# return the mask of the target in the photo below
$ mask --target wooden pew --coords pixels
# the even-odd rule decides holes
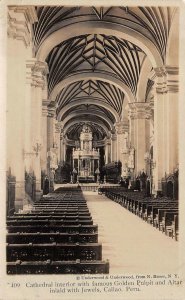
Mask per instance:
[[[9,233],[24,232],[32,233],[36,232],[45,233],[53,232],[68,233],[80,233],[78,234],[87,233],[97,233],[98,231],[98,225],[51,225],[47,224],[43,226],[38,228],[38,226],[33,224],[34,225],[11,225],[7,226],[7,230]]]
[[[164,212],[164,217],[163,215],[162,220],[160,224],[160,229],[161,231],[166,233],[167,235],[172,237],[172,223],[174,220],[174,216],[178,214],[178,210],[169,210]]]
[[[92,219],[86,220],[84,220],[80,218],[72,219],[73,220],[65,219],[60,219],[60,220],[48,218],[49,219],[42,219],[44,220],[38,219],[25,219],[17,220],[19,219],[13,220],[7,220],[7,225],[27,225],[25,226],[31,225],[33,224],[38,226],[53,225],[80,225],[78,224],[85,225],[93,225],[93,221]]]
[[[162,229],[162,226],[161,221],[162,223],[162,219],[164,216],[165,212],[169,212],[171,211],[178,212],[178,210],[176,209],[172,210],[174,209],[168,208],[158,208],[158,211],[154,220],[154,226],[160,230]],[[161,225],[161,226],[160,228],[160,223]]]
[[[76,209],[71,208],[73,209],[69,208],[62,209],[58,208],[60,209],[36,209],[32,210],[32,213],[37,214],[62,214],[66,212],[73,213],[85,213],[87,212],[88,214],[89,210],[87,209],[82,209],[74,208]]]
[[[163,202],[165,203],[161,203],[154,205],[153,205],[151,210],[150,215],[148,215],[147,221],[154,226],[157,227],[154,220],[156,219],[158,213],[158,209],[161,208],[161,209],[164,208],[169,209],[174,208],[178,209],[178,203],[173,202],[175,203],[167,202],[169,203]]]
[[[107,261],[100,261],[96,260],[94,261],[83,261],[79,260],[67,262],[55,261],[49,261],[51,260],[43,261],[36,261],[38,262],[29,261],[23,262],[19,260],[15,262],[8,262],[7,265],[7,274],[11,275],[16,274],[16,275],[27,274],[108,274],[109,272],[109,262]]]
[[[57,217],[59,217],[63,215],[70,216],[75,216],[73,215],[80,216],[91,216],[91,213],[89,212],[70,211],[64,210],[62,213],[58,212],[52,212],[48,214],[40,212],[36,212],[34,211],[27,213],[16,213],[13,215],[12,216],[24,217],[25,216],[44,216],[48,217],[49,215],[49,217],[55,215]]]
[[[51,259],[49,260],[69,261],[78,259],[85,260],[102,260],[102,245],[97,243],[93,243],[81,244],[78,243],[74,244],[51,243],[47,244],[34,244],[31,243],[27,244],[7,244],[7,262],[19,260],[24,261],[37,261]]]
[[[169,220],[169,224],[165,225],[168,218],[164,217],[164,211],[166,211],[168,217],[168,211],[170,216],[172,211],[175,210],[178,216],[178,201],[173,200],[167,197],[161,197],[155,199],[151,197],[145,197],[145,194],[142,192],[126,191],[119,188],[115,189],[109,188],[105,188],[100,191],[108,197],[130,211],[149,223],[158,228],[168,233],[168,235],[176,237],[178,236],[178,217],[174,220]],[[159,209],[161,214],[158,216]],[[173,214],[172,216],[171,218],[173,218]]]
[[[174,220],[172,222],[172,238],[173,238],[177,241],[178,241],[179,229],[178,214],[174,215]]]
[[[98,241],[98,233],[82,233],[84,234],[76,233],[62,233],[58,232],[50,233],[43,233],[41,232],[31,233],[25,232],[27,233],[18,232],[16,233],[8,233],[6,237],[6,242],[9,244],[22,244],[35,243],[33,244],[40,243],[54,243],[52,242],[59,243],[97,243]]]
[[[61,215],[57,215],[59,216],[53,215],[30,215],[14,216],[7,217],[8,222],[9,220],[16,220],[14,221],[19,220],[43,220],[47,219],[51,220],[74,220],[79,219],[79,221],[82,220],[92,220],[92,218],[91,216],[87,216],[83,215],[83,216],[77,214],[72,215],[68,215],[65,214]]]

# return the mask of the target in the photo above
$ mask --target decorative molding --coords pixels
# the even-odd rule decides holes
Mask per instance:
[[[116,141],[117,139],[117,134],[116,133],[112,133],[111,136],[111,141]]]
[[[49,105],[51,101],[49,100],[42,100],[42,106],[44,107]]]
[[[48,115],[48,108],[44,106],[43,108],[42,106],[42,115],[43,117],[47,117]]]
[[[164,77],[166,74],[166,69],[163,65],[163,67],[154,68],[155,76],[158,77]]]
[[[55,103],[54,102],[50,102],[49,106],[48,107],[48,117],[53,118],[57,117],[56,116],[56,110]]]
[[[23,14],[27,22],[31,23],[29,24],[35,24],[33,23],[38,22],[37,12],[36,11],[35,6],[28,5],[30,6],[24,5],[20,5],[16,6],[9,6],[8,8],[10,12],[13,11],[15,13]]]
[[[31,29],[32,24],[38,21],[36,11],[34,6],[11,6],[9,7],[8,8],[8,31],[7,29],[8,37],[11,38],[23,41],[24,45],[27,47],[31,45],[32,37],[32,27]]]
[[[26,23],[25,21],[17,21],[16,18],[12,18],[8,13],[8,26],[7,33],[9,38],[12,38],[18,40],[23,41],[23,42],[25,46],[26,47],[30,46],[31,42],[31,34],[29,28]]]
[[[61,131],[62,128],[63,130],[63,122],[56,122],[55,125],[55,131],[56,133],[60,133]]]
[[[178,67],[166,66],[167,80],[167,91],[170,92],[177,93],[179,90],[179,69]]]
[[[131,120],[132,119],[150,119],[151,117],[151,108],[149,103],[141,102],[135,102],[133,103],[129,103],[129,109],[128,114]]]
[[[112,145],[111,144],[111,139],[109,137],[107,140],[106,138],[104,142],[106,146]]]
[[[125,134],[123,133],[128,132],[129,128],[129,124],[127,120],[123,121],[122,121],[118,123],[115,123],[115,127],[117,135],[118,134]]]
[[[61,130],[60,135],[60,140],[63,140],[65,137],[63,130]]]
[[[179,73],[179,68],[175,66],[165,66],[163,67],[154,69],[155,73],[155,84],[156,92],[159,94],[164,94],[170,92],[177,93],[179,90],[179,81],[178,77]]]
[[[26,68],[28,69],[26,78],[27,80],[31,85],[32,86],[36,87],[40,87],[40,88],[44,89],[44,88],[46,84],[46,75],[47,75],[49,70],[48,69],[47,63],[35,60],[35,59],[31,60],[28,60],[26,63]]]
[[[48,113],[48,106],[50,102],[49,100],[42,100],[42,116],[47,117]]]

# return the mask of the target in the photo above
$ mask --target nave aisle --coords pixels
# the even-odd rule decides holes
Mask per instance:
[[[98,224],[99,232],[99,242],[102,243],[103,255],[103,259],[109,259],[110,263],[110,273],[119,274],[127,273],[144,274],[158,274],[177,273],[178,269],[178,242],[166,236],[156,229],[143,221],[138,217],[116,203],[112,201],[103,195],[98,195],[97,193],[88,191],[84,193],[90,211],[95,224]]]

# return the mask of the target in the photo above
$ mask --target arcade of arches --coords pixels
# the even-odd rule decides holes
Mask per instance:
[[[119,178],[128,179],[130,187],[143,173],[150,183],[150,192],[156,195],[163,192],[163,185],[165,178],[174,177],[178,169],[178,79],[179,9],[174,7],[90,7],[8,6],[7,71],[7,163],[8,187],[15,186],[15,195],[11,195],[11,187],[8,193],[9,201],[8,208],[17,211],[32,201],[39,199],[43,193],[46,176],[49,182],[48,190],[53,191],[54,179],[59,182],[87,180],[108,180],[103,172],[107,166],[115,166],[117,161],[121,166]]]

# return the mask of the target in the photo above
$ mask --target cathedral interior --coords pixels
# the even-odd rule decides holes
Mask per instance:
[[[106,210],[118,208],[118,215],[127,210],[132,213],[141,226],[146,225],[146,231],[157,229],[156,233],[172,248],[177,247],[178,233],[178,176],[179,168],[178,145],[179,59],[179,7],[152,7],[117,6],[105,7],[78,6],[8,6],[7,59],[7,212],[7,274],[26,274],[107,273],[113,269],[113,259],[110,253],[105,253],[98,229],[93,212],[99,206],[106,221]],[[92,208],[94,198],[99,199]]]

